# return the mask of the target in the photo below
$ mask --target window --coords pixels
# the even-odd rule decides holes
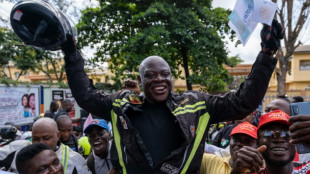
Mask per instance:
[[[302,60],[300,61],[300,65],[299,69],[302,70],[310,70],[310,60]]]
[[[15,73],[15,78],[18,79],[20,75],[20,72],[15,72],[14,75]]]

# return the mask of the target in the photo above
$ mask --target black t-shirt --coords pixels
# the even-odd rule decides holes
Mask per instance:
[[[44,115],[44,117],[48,117],[54,119],[55,116],[54,113],[49,110],[47,110]]]
[[[229,144],[230,140],[230,134],[233,128],[237,126],[237,124],[231,124],[221,128],[215,138],[213,143],[212,144],[218,147],[222,148],[226,148],[230,143]]]
[[[74,151],[78,152],[78,145],[76,137],[73,135],[71,135],[67,141],[62,141],[60,142],[68,146]]]
[[[181,132],[181,130],[175,118],[165,103],[149,103],[146,101],[142,107],[143,112],[136,112],[129,114],[129,118],[134,128],[137,129],[142,139],[144,144],[150,153],[154,163],[155,167],[161,163],[165,158],[165,157],[169,156],[171,152],[181,146],[183,141],[184,141]]]

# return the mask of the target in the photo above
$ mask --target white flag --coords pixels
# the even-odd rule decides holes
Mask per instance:
[[[276,4],[268,0],[237,0],[234,9],[230,15],[229,18],[230,20],[229,25],[233,31],[234,30],[237,34],[237,36],[243,45],[244,46],[245,46],[249,38],[255,29],[258,23],[264,23],[270,25],[271,25],[277,6]]]
[[[253,0],[237,0],[234,9],[230,15],[229,18],[230,19],[229,26],[236,32],[239,39],[244,46],[247,42],[249,38],[255,29],[258,23],[254,21],[253,20],[252,18],[254,10],[254,4]]]
[[[254,11],[253,20],[260,23],[264,23],[269,25],[270,26],[271,26],[274,15],[277,8],[277,4],[272,2],[268,0],[254,0]]]

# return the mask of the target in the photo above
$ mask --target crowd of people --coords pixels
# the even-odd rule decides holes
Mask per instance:
[[[33,124],[31,130],[31,138],[26,140],[16,140],[0,148],[0,167],[4,170],[16,173],[27,174],[41,173],[78,174],[113,174],[117,173],[140,174],[148,173],[153,174],[214,174],[237,174],[246,173],[275,174],[310,173],[310,154],[300,154],[296,149],[296,143],[310,143],[310,117],[306,115],[298,115],[290,118],[290,99],[281,97],[271,102],[262,114],[256,109],[263,99],[267,89],[269,81],[277,62],[274,55],[279,47],[279,43],[285,33],[278,22],[274,20],[272,26],[265,25],[261,32],[262,44],[262,50],[258,55],[250,73],[237,91],[229,92],[224,95],[212,95],[198,91],[187,91],[180,94],[172,92],[172,79],[171,70],[168,64],[163,58],[156,56],[149,56],[140,63],[138,81],[128,80],[124,82],[124,89],[119,92],[108,94],[96,89],[84,70],[84,60],[77,48],[74,39],[71,35],[67,35],[67,40],[62,46],[66,64],[65,68],[69,86],[75,99],[80,107],[84,109],[83,114],[91,113],[86,120],[84,116],[78,119],[69,117],[68,113],[73,107],[71,100],[63,100],[60,109],[56,102],[52,102],[50,110],[46,111],[45,116],[36,120]],[[295,97],[294,102],[300,101],[300,97]],[[72,124],[77,122],[82,122],[81,126]]]

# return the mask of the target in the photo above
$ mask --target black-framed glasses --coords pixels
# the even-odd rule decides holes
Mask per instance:
[[[280,131],[266,130],[264,131],[263,132],[263,136],[266,138],[270,138],[268,139],[279,137],[286,139],[290,139],[291,135],[289,131],[288,130],[286,131],[282,130]]]

